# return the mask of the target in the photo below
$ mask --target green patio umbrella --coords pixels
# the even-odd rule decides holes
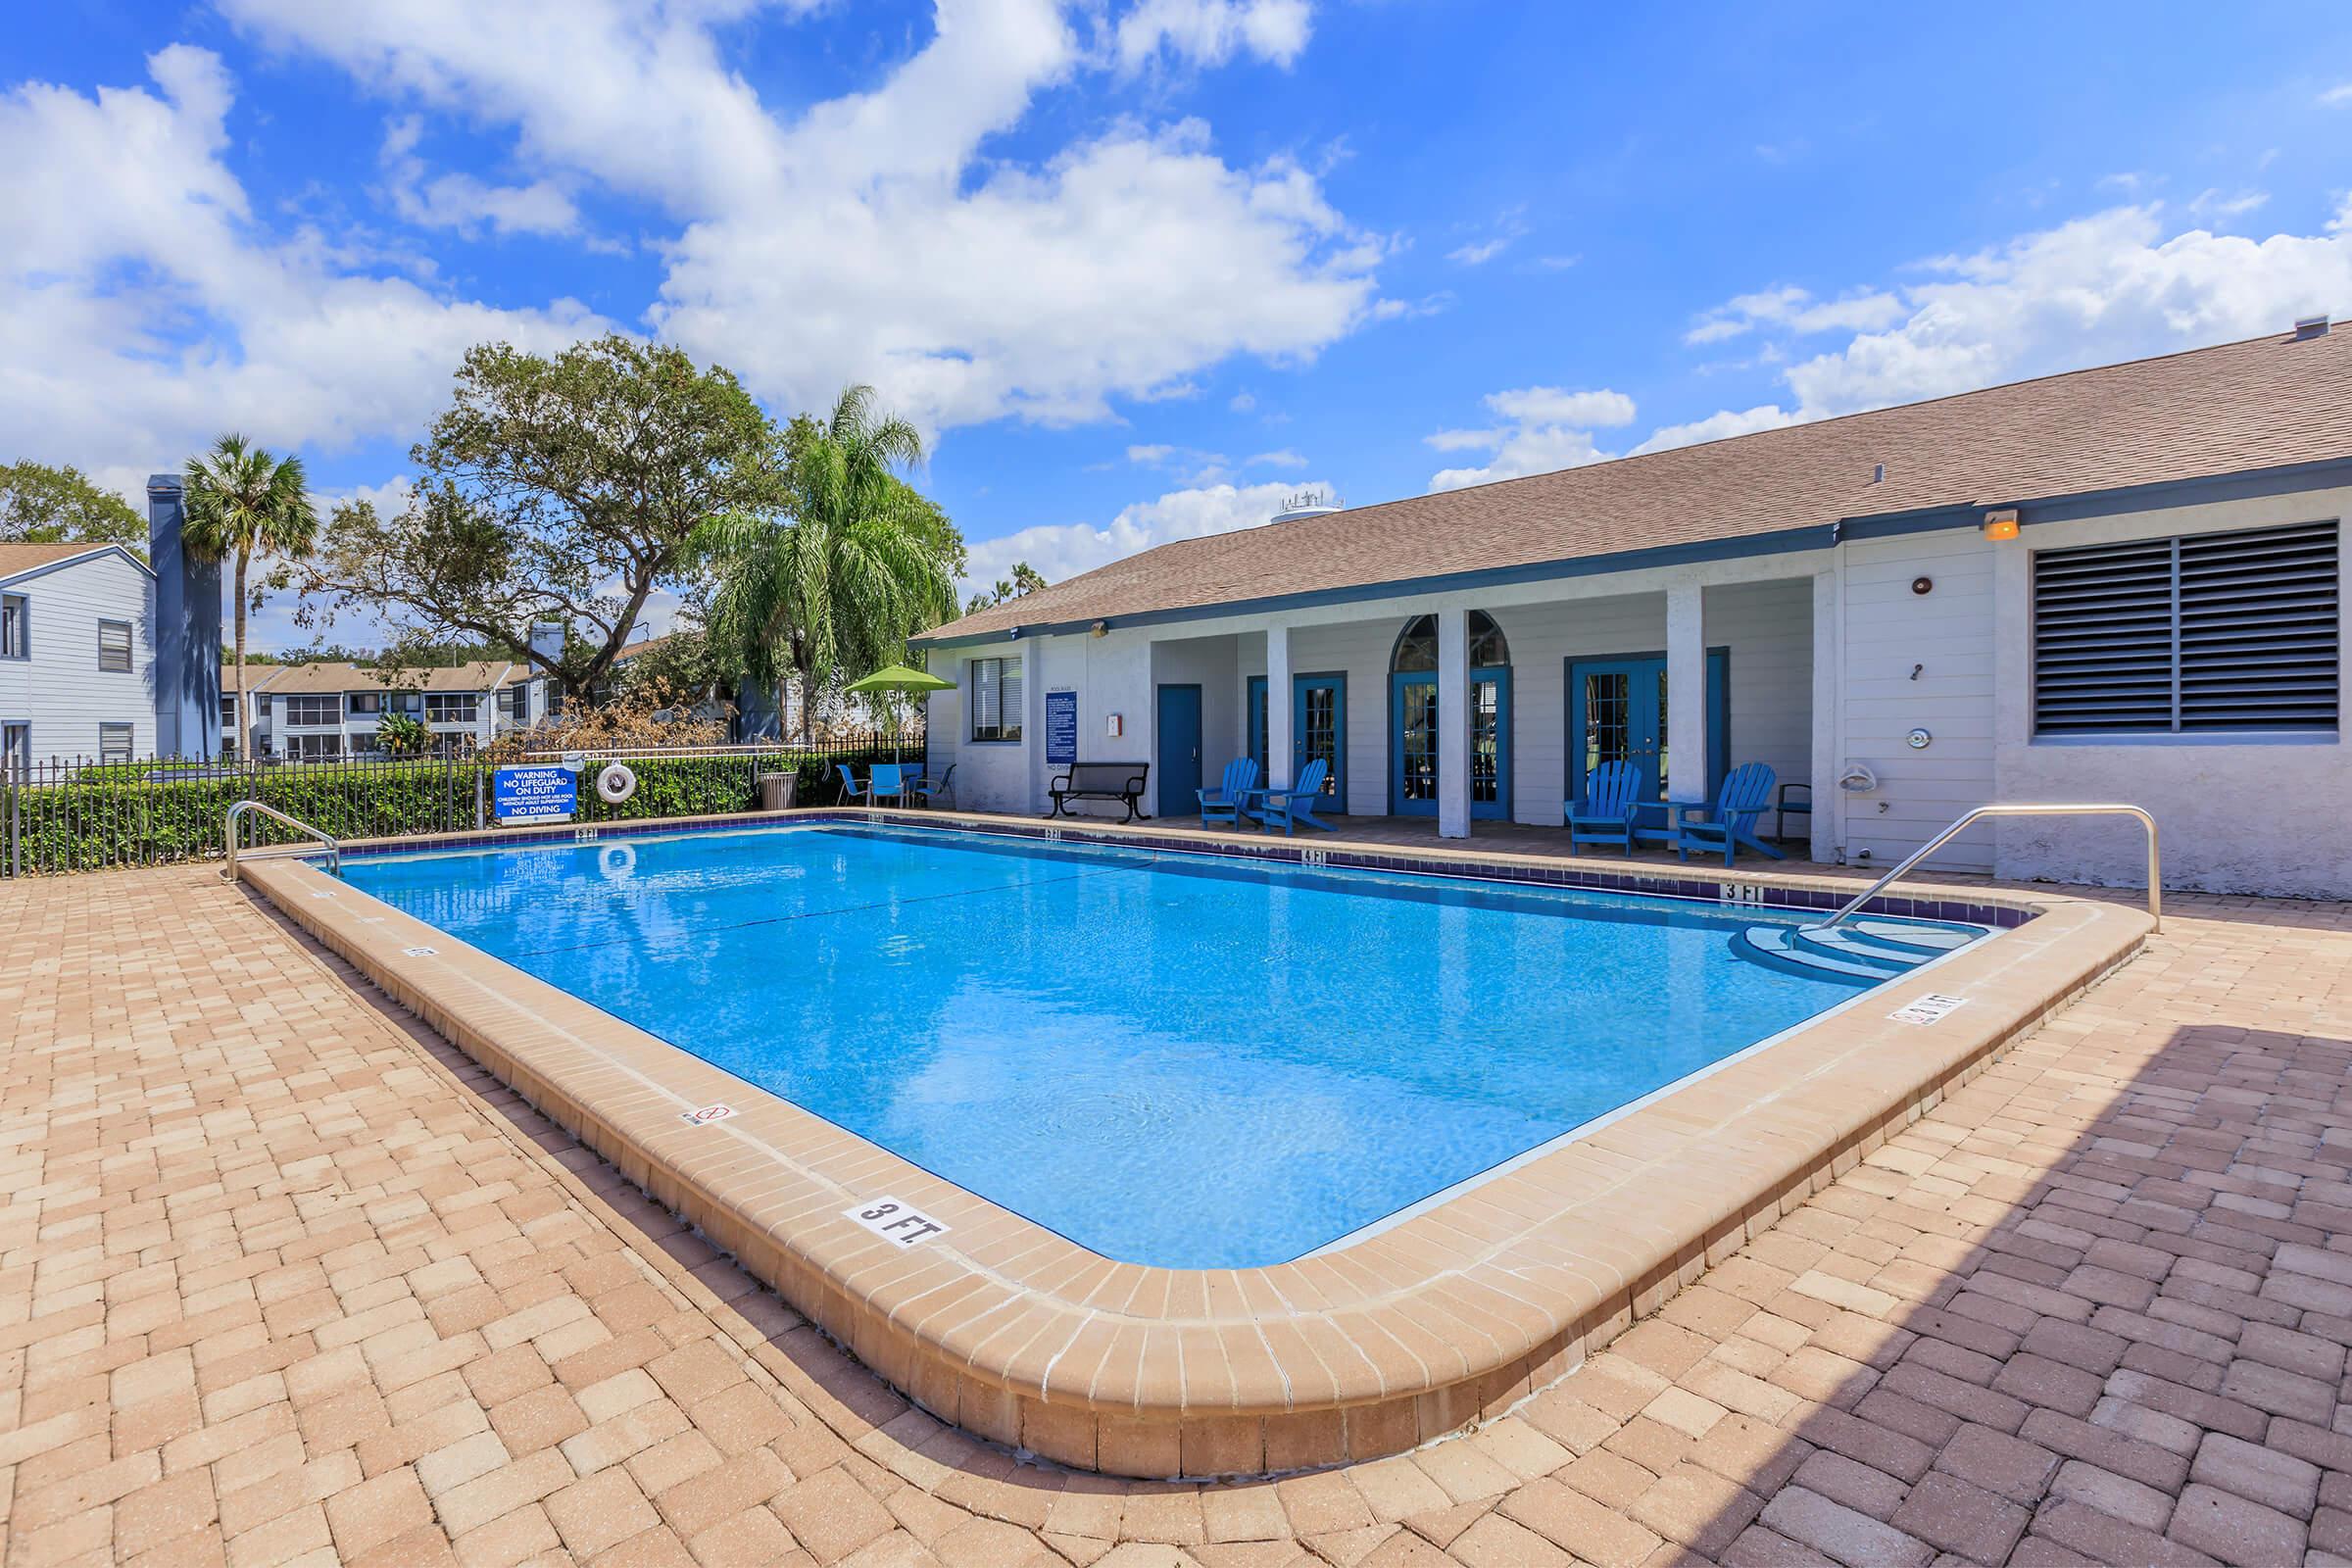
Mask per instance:
[[[954,689],[955,683],[924,671],[894,663],[846,686],[846,691],[861,694],[922,692]],[[894,731],[894,763],[900,760],[899,732]]]

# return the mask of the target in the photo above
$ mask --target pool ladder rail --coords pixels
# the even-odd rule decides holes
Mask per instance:
[[[1958,818],[1825,920],[1802,926],[1756,925],[1736,934],[1731,945],[1738,956],[1785,971],[1868,985],[1890,978],[1974,940],[1951,928],[1877,918],[1852,918],[1874,899],[1971,824],[1984,817],[2042,815],[2123,815],[2137,819],[2146,833],[2148,909],[2155,931],[2161,931],[2161,884],[2159,831],[2152,814],[2135,805],[2103,804],[1996,804],[1976,808]]]
[[[258,813],[314,839],[325,848],[327,871],[331,874],[340,875],[340,844],[336,838],[264,803],[247,800],[235,803],[227,809],[224,822],[226,860],[223,875],[226,880],[235,881],[242,845],[244,819],[251,813]],[[305,850],[300,853],[306,856],[315,852]]]

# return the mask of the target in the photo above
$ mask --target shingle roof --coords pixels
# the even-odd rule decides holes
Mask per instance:
[[[391,688],[438,693],[481,692],[529,680],[529,668],[520,662],[490,661],[451,666],[384,671],[349,662],[318,662],[283,668],[282,676],[269,686],[271,695],[363,692]]]
[[[269,687],[277,676],[285,672],[288,667],[274,664],[257,664],[249,661],[245,671],[250,688],[257,692]],[[224,695],[237,691],[237,670],[233,660],[225,659],[221,662],[220,689]]]
[[[115,547],[106,544],[84,541],[75,543],[0,543],[0,580],[80,556],[104,553]]]
[[[2352,329],[2308,338],[2276,336],[2058,375],[1916,404],[1165,545],[934,629],[925,640],[1249,602],[1489,569],[1528,566],[1663,546],[1706,544],[1942,507],[2014,505],[2071,495],[2352,457]]]

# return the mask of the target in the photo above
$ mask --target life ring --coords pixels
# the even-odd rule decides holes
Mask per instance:
[[[638,784],[637,775],[624,763],[615,761],[608,764],[597,776],[596,786],[600,798],[609,804],[617,805],[625,803],[633,797]]]

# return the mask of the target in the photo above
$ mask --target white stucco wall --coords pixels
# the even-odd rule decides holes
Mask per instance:
[[[2340,551],[2348,541],[2339,521],[2352,508],[2351,488],[2033,526],[2018,543],[1996,547],[1993,750],[1999,798],[2011,801],[2118,801],[2146,807],[2159,820],[2167,887],[2322,898],[2352,898],[2352,755],[2339,728],[2331,735],[2298,737],[2150,736],[2111,741],[2035,740],[2032,734],[2030,550],[2338,519]],[[2006,876],[2123,886],[2145,885],[2143,836],[2130,823],[2024,820],[2000,824],[1998,870]],[[2346,561],[2342,581],[2352,582],[2352,561]]]

